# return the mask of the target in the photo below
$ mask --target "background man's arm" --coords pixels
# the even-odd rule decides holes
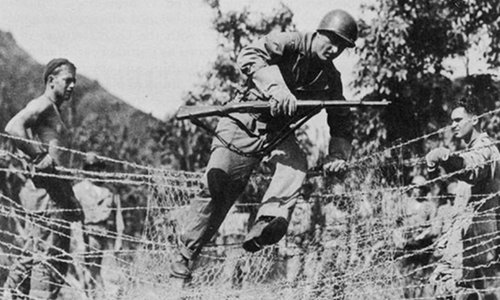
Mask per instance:
[[[496,163],[496,160],[500,159],[498,152],[492,147],[496,147],[488,143],[480,143],[465,153],[456,154],[452,153],[448,148],[443,147],[439,147],[432,150],[426,155],[426,159],[429,173],[436,175],[438,165],[442,166],[446,173],[449,173],[460,172],[455,175],[457,178],[470,184],[475,184],[487,178],[492,175],[491,165]]]
[[[498,163],[499,156],[495,160],[494,150],[490,147],[495,147],[494,145],[489,147],[487,145],[483,145],[476,149],[460,154],[461,167],[466,170],[459,175],[460,179],[470,184],[475,184],[487,178],[492,175],[491,169],[491,165]]]

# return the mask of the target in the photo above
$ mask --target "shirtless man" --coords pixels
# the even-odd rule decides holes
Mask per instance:
[[[47,173],[56,174],[55,167],[62,162],[60,152],[57,148],[61,141],[61,132],[65,127],[61,117],[60,107],[65,102],[70,100],[76,83],[76,66],[65,58],[58,58],[50,61],[46,66],[43,76],[45,84],[45,89],[42,95],[32,100],[7,123],[5,130],[12,138],[14,145],[25,158],[26,165],[32,170],[32,189],[44,189],[51,200],[39,204],[31,203],[36,209],[28,218],[27,224],[30,232],[24,248],[24,252],[12,266],[7,280],[4,287],[4,299],[19,299],[27,296],[39,299],[56,299],[64,280],[70,259],[68,255],[70,243],[70,222],[83,220],[83,214],[79,203],[73,193],[71,182],[67,180],[54,177],[48,177],[40,173]],[[59,212],[47,213],[48,208],[59,209]],[[35,202],[45,197],[36,197],[27,202]]]

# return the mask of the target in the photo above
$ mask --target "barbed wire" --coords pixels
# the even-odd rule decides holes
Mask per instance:
[[[12,199],[0,193],[0,198],[5,199],[16,207],[10,207],[16,212],[15,216],[11,211],[6,211],[6,207],[0,205],[0,214],[9,218],[14,217],[30,223],[50,232],[54,232],[67,238],[71,238],[71,236],[63,234],[54,229],[48,227],[48,225],[55,225],[63,229],[72,229],[71,225],[73,222],[62,219],[57,219],[57,221],[51,218],[36,213],[30,212],[26,210]],[[144,239],[140,239],[130,235],[122,234],[121,239],[127,242],[145,245],[158,246],[164,246],[164,244],[156,244],[150,241]],[[86,234],[90,234],[105,238],[113,239],[117,238],[117,233],[106,229],[103,229],[98,232],[86,229],[82,229],[82,232]],[[61,211],[74,211],[76,210],[61,209]],[[47,227],[42,223],[48,224]],[[47,210],[42,212],[48,212]],[[36,221],[40,221],[44,223],[38,222]]]
[[[52,176],[67,180],[78,180],[85,179],[117,184],[144,185],[153,188],[166,188],[158,192],[167,194],[177,191],[191,193],[197,192],[200,188],[193,188],[186,185],[180,185],[180,181],[188,181],[193,184],[197,184],[202,175],[198,173],[185,173],[138,165],[134,163],[128,164],[116,159],[116,163],[120,163],[139,169],[148,170],[148,174],[119,173],[103,172],[90,172],[67,168],[59,167],[57,171],[64,174],[58,174],[28,173],[37,176]],[[358,195],[367,195],[386,194],[374,199],[376,201],[392,201],[389,197],[397,197],[413,189],[452,178],[484,165],[495,163],[498,159],[489,159],[480,164],[466,168],[428,180],[424,184],[400,186],[387,186],[367,191],[350,190],[345,193],[337,194],[312,194],[312,197],[330,198],[351,197]],[[360,227],[369,225],[371,221],[364,223],[356,220],[357,216],[354,210],[346,211],[350,216],[347,222],[353,222],[347,232],[343,234],[347,243],[341,246],[347,249],[364,243],[368,245],[379,240],[386,241],[391,238],[383,235],[396,228],[390,226],[391,220],[384,220],[384,214],[370,217],[376,219],[381,228],[370,232],[367,228]],[[91,257],[106,253],[121,254],[128,254],[147,253],[160,256],[171,250],[171,245],[164,242],[156,242],[155,238],[161,240],[162,236],[153,234],[151,242],[128,236],[144,249],[129,249],[121,251],[110,250],[103,252],[98,250],[86,251],[82,253],[71,253],[72,257]],[[461,239],[462,243],[471,242],[472,246],[464,247],[464,251],[470,251],[472,255],[464,255],[464,259],[474,259],[489,251],[496,250],[497,246],[488,247],[497,239],[498,232],[496,231]],[[474,211],[488,200],[499,196],[499,192],[488,194],[475,194],[471,197],[480,198],[476,203],[469,204],[474,217],[492,217],[497,215],[496,208],[491,211]],[[362,268],[355,264],[349,268],[350,273],[337,277],[341,280],[351,280],[356,283],[358,277],[369,275],[371,270],[367,268]],[[391,287],[384,282],[379,289],[373,288],[378,282],[375,280],[361,285],[361,289],[371,287],[370,293],[388,293],[401,290],[401,286]],[[252,255],[244,254],[235,258],[246,262],[250,262],[255,259],[274,260],[281,260],[281,255],[273,255],[273,252]],[[389,262],[395,264],[420,253],[427,251],[433,251],[437,246],[437,240],[425,248],[409,251]],[[160,214],[165,210],[183,207],[186,205],[151,205],[144,207],[130,207],[121,209],[154,211]],[[379,153],[387,153],[433,135],[443,132],[449,128],[443,128],[435,132],[391,147]],[[22,218],[32,217],[15,206],[13,213],[2,208],[0,211],[2,215],[9,217]],[[397,228],[406,231],[418,230],[423,226],[432,226],[432,220],[421,224],[409,224]],[[455,226],[464,228],[467,224],[467,216],[454,215],[451,219],[455,222],[464,224]],[[449,195],[424,197],[413,197],[405,195],[406,199],[447,199],[453,197]],[[211,251],[217,247],[230,247],[239,246],[240,242],[239,243],[215,244],[207,249]],[[410,160],[399,160],[401,162],[415,165],[423,162],[423,157]],[[346,297],[358,297],[369,293],[357,292],[343,292]],[[463,266],[464,269],[489,268],[492,262],[488,262],[474,267]],[[204,254],[201,256],[207,259],[225,260],[227,258],[215,255]],[[200,271],[199,276],[206,276],[200,273],[207,271],[208,276],[215,276],[210,274],[212,266],[208,265]],[[415,269],[400,276],[406,277],[414,275],[423,270]],[[64,210],[52,209],[39,212],[42,214],[74,210]],[[115,232],[106,232],[101,237],[106,238],[116,238]],[[389,255],[392,250],[388,248],[379,251],[379,255]],[[488,224],[489,220],[474,220],[475,225]],[[151,274],[144,275],[165,276],[161,272],[156,274],[154,270],[148,270]],[[458,155],[475,149],[466,149],[453,152]],[[64,148],[64,150],[83,155],[87,153]],[[257,203],[242,203],[237,205],[248,206],[261,205]],[[134,268],[134,263],[124,262],[126,268]],[[438,263],[430,263],[421,268],[436,267]],[[171,287],[164,282],[160,282],[159,286],[166,288]],[[317,287],[313,292],[324,292],[321,287]],[[138,276],[130,275],[130,280],[137,280]],[[406,288],[418,287],[423,285],[407,285]],[[272,265],[266,264],[262,269],[270,269]],[[0,169],[5,172],[15,172],[11,169]],[[328,273],[320,273],[315,276],[328,276]],[[322,284],[320,279],[314,283],[318,286]],[[7,151],[2,151],[0,155],[9,155]],[[321,241],[325,244],[336,239]],[[193,296],[195,294],[191,291],[185,295]],[[351,267],[357,267],[358,271],[353,271]],[[42,218],[43,222],[51,222]],[[375,157],[377,153],[369,155]],[[339,220],[339,224],[346,223]],[[377,247],[389,247],[390,245],[382,246]],[[281,288],[285,285],[278,284]],[[329,284],[326,280],[323,284]],[[171,179],[176,176],[180,178]],[[399,215],[406,217],[403,213]],[[0,233],[7,234],[1,230]],[[293,257],[299,254],[289,256]]]
[[[391,151],[394,150],[405,147],[413,143],[426,139],[430,138],[432,136],[440,134],[445,132],[453,128],[453,124],[448,125],[437,130],[430,133],[426,134],[420,136],[398,144],[374,153],[371,153],[370,156],[366,156],[357,160],[353,162],[353,164],[360,163],[373,157],[383,155],[390,154]],[[479,120],[490,115],[500,112],[500,108],[488,111],[477,116],[473,116],[470,121]]]
[[[11,135],[6,133],[0,132],[0,136],[12,140],[19,141],[27,143],[31,143],[37,145],[54,148],[55,149],[73,154],[76,154],[85,157],[88,153],[77,150],[55,145],[51,145],[42,142]],[[157,172],[163,172],[167,171],[166,169],[149,166],[142,165],[122,160],[112,158],[100,155],[96,155],[96,158],[100,160],[131,167],[148,171]],[[180,171],[176,171],[168,170],[171,172],[179,174],[199,176],[194,172]]]
[[[75,211],[73,210],[65,209],[67,210],[58,210],[61,211]],[[110,235],[112,236],[107,236],[108,237],[114,237],[114,235]],[[106,236],[107,235],[103,235],[105,238]],[[402,188],[398,188],[396,189],[400,189]],[[326,195],[322,195],[323,197]],[[487,163],[489,162],[484,162]],[[58,211],[57,209],[56,211]]]
[[[47,265],[51,270],[54,269],[62,279],[67,278],[60,273],[60,272],[56,270],[48,263],[49,261],[69,264],[74,263],[79,266],[88,267],[102,267],[99,263],[75,260],[78,255],[71,255],[62,249],[58,248],[59,251],[61,251],[71,259],[58,258],[58,256],[50,255],[44,253],[32,251],[10,244],[0,241],[0,244],[7,245],[23,254],[4,253],[0,252],[0,256],[9,256],[13,258],[22,259],[28,256],[36,258],[38,262]],[[146,272],[138,270],[134,275],[124,274],[122,270],[108,267],[105,271],[115,273],[128,279],[140,282],[147,283],[148,279],[145,277],[141,277],[138,275],[147,275],[156,274],[153,272]],[[45,282],[59,287],[63,287],[66,285],[51,281],[47,281]],[[77,290],[83,293],[89,291],[78,287]],[[91,257],[83,253],[82,257],[85,258]],[[10,266],[2,266],[6,269],[10,269]],[[66,281],[67,284],[74,287],[75,286]],[[120,263],[127,263],[125,260]]]

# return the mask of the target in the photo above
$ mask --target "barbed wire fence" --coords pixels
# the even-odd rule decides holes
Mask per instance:
[[[321,192],[313,191],[302,196],[292,217],[288,235],[280,243],[253,254],[245,253],[241,248],[242,239],[248,228],[248,213],[244,210],[231,212],[215,239],[202,252],[195,268],[192,280],[182,288],[169,277],[169,267],[189,203],[201,189],[202,173],[162,169],[100,156],[101,160],[138,169],[141,173],[95,172],[59,167],[56,173],[49,174],[14,168],[0,168],[0,172],[21,174],[27,176],[55,177],[66,180],[84,180],[147,187],[147,206],[123,207],[123,211],[145,211],[144,229],[140,236],[123,235],[129,249],[103,251],[95,248],[70,252],[56,258],[83,268],[93,267],[82,258],[102,254],[109,258],[103,270],[111,280],[107,280],[108,287],[102,291],[104,299],[389,299],[429,299],[453,297],[470,293],[499,292],[500,278],[496,272],[474,276],[458,276],[458,283],[441,290],[434,274],[443,266],[444,256],[451,256],[458,273],[478,273],[498,265],[499,228],[471,236],[461,234],[472,226],[490,225],[498,216],[498,206],[481,209],[485,204],[498,198],[500,192],[488,194],[467,194],[467,200],[460,195],[412,195],[413,190],[452,180],[456,176],[472,169],[467,168],[431,179],[417,185],[388,182],[380,171],[381,167],[390,168],[395,172],[404,167],[414,167],[425,163],[422,157],[403,159],[395,153],[411,144],[444,132],[450,128],[446,127],[350,162],[351,171],[347,178],[339,183],[324,177],[314,177],[316,187],[321,187]],[[65,232],[75,228],[73,223],[49,217],[54,213],[72,210],[56,208],[39,211],[28,211],[12,198],[2,194],[0,212],[3,218],[48,231]],[[28,256],[35,257],[42,264],[54,257],[22,247],[29,237],[17,231],[1,229],[0,234],[10,238],[0,242],[3,251],[0,256],[14,260]],[[65,280],[61,284],[64,299],[87,297],[89,291],[78,281],[62,275]],[[115,232],[106,230],[99,234],[102,238],[113,240],[117,237]],[[18,154],[2,150],[0,156],[21,159]],[[82,155],[87,153],[58,146],[60,150]],[[258,203],[238,203],[235,208],[258,206]],[[33,142],[1,133],[0,137]],[[488,258],[484,264],[468,264],[463,262],[484,261],[484,257]],[[11,265],[0,263],[0,269],[8,270]],[[320,222],[315,223],[310,220],[318,213]],[[484,113],[479,118],[494,114],[500,110]],[[496,158],[483,163],[487,165],[496,163]],[[480,281],[489,283],[469,288]],[[453,152],[459,154],[472,150],[467,149]],[[96,234],[83,228],[80,232]],[[261,185],[266,181],[253,178]]]

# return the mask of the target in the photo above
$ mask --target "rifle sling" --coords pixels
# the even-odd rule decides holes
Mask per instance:
[[[259,135],[255,133],[251,130],[242,122],[238,119],[230,114],[226,114],[226,118],[227,117],[234,121],[238,126],[241,129],[250,136],[253,137],[259,137]]]
[[[296,123],[291,121],[287,123],[279,133],[264,147],[257,151],[245,152],[238,147],[230,143],[223,138],[213,129],[201,121],[197,118],[190,118],[190,121],[195,125],[202,128],[211,135],[215,137],[229,150],[246,157],[262,157],[268,154],[306,122],[319,111],[322,109],[322,106],[317,106],[302,115]],[[234,120],[239,127],[248,134],[252,136],[256,136],[253,132],[248,129],[241,121],[227,114],[225,115],[233,120]]]
[[[195,125],[203,129],[209,133],[211,135],[217,138],[223,145],[225,147],[231,151],[243,156],[249,157],[258,156],[253,154],[253,152],[245,152],[239,148],[232,144],[227,141],[223,138],[214,130],[206,124],[196,118],[190,118],[190,121]]]

